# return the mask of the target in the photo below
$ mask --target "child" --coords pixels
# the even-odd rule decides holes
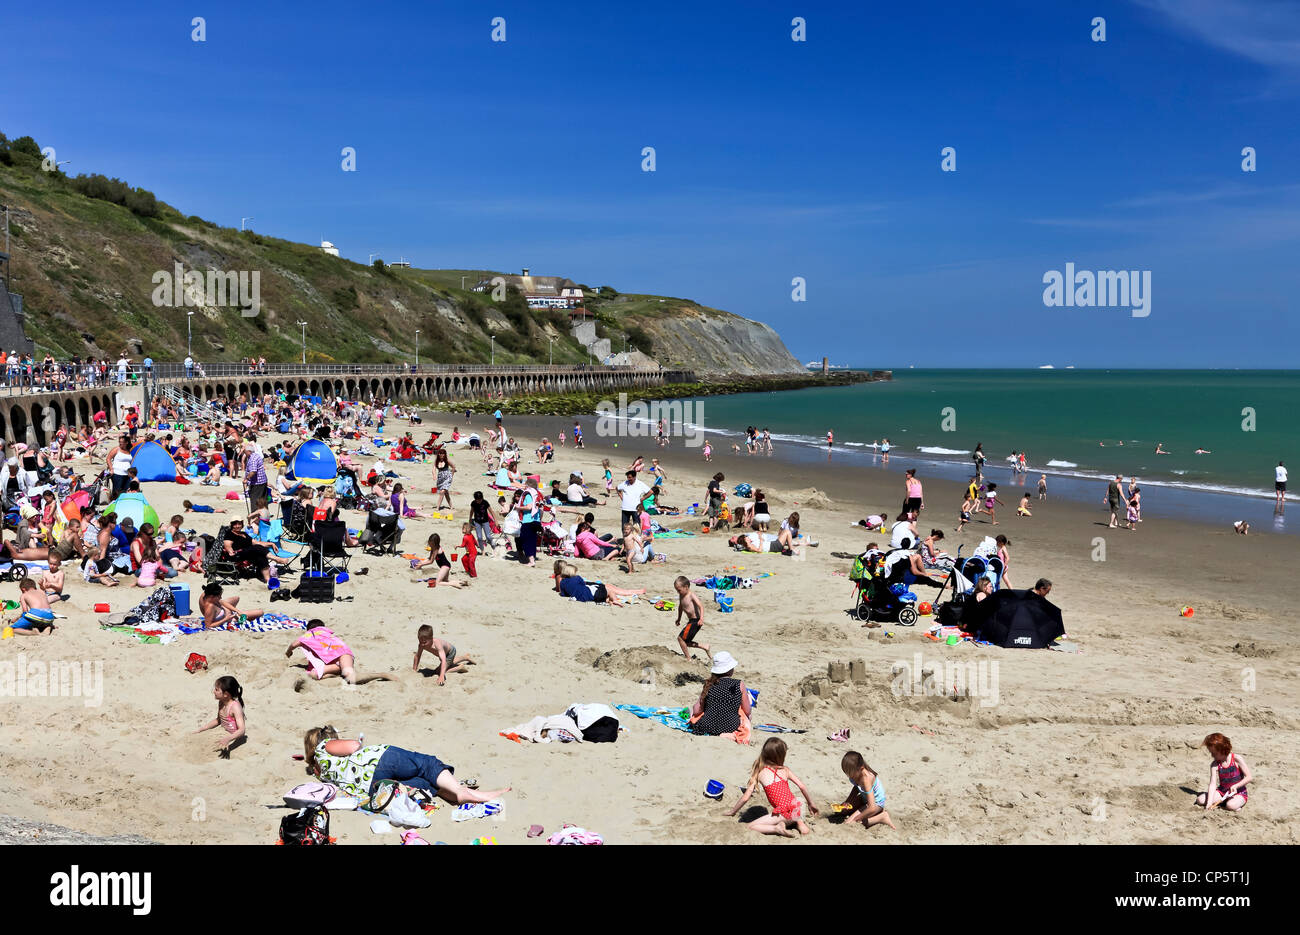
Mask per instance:
[[[790,782],[794,783],[807,802],[809,810],[813,816],[820,814],[803,783],[784,765],[788,746],[780,738],[772,737],[765,742],[753,766],[748,783],[740,799],[727,815],[735,816],[753,793],[756,784],[761,784],[773,811],[750,823],[748,827],[760,833],[794,837],[791,827],[796,827],[801,834],[810,834],[811,830],[802,818],[802,805],[794,796],[789,787]]]
[[[579,449],[584,448],[583,438],[581,428],[579,423],[575,421],[572,434],[573,436],[574,447]]]
[[[476,559],[478,550],[474,535],[471,531],[471,524],[467,522],[462,524],[462,539],[460,547],[462,551],[461,562],[464,569],[470,578],[476,578]]]
[[[135,585],[144,588],[152,588],[156,586],[160,563],[159,556],[155,545],[150,540],[142,550],[139,568]]]
[[[713,445],[705,441],[703,450],[700,453],[704,455],[704,461],[713,461]]]
[[[566,436],[564,431],[560,430],[558,434],[558,443],[559,447],[564,447],[565,445]]]
[[[1245,787],[1253,778],[1248,766],[1240,757],[1233,753],[1230,739],[1221,733],[1216,732],[1204,737],[1203,744],[1212,755],[1209,784],[1206,792],[1197,795],[1196,804],[1204,808],[1207,815],[1212,807],[1222,806],[1230,811],[1236,812],[1243,808],[1249,798]]]
[[[221,755],[228,758],[231,747],[246,734],[246,725],[243,702],[242,687],[233,676],[223,676],[216,679],[213,689],[213,695],[218,705],[217,716],[212,720],[201,724],[193,733],[198,733],[220,726],[225,728],[227,735],[217,741],[214,745]]]
[[[440,686],[445,684],[447,674],[453,672],[462,673],[466,671],[469,665],[477,664],[469,655],[458,655],[456,647],[448,641],[440,638],[434,637],[432,627],[428,625],[421,625],[416,633],[418,642],[412,669],[418,672],[421,656],[426,651],[437,655],[439,660],[438,682]]]
[[[69,595],[63,593],[64,583],[64,573],[61,567],[61,560],[58,555],[51,553],[48,559],[48,568],[42,575],[38,586],[43,590],[50,601],[69,600]]]
[[[215,508],[209,505],[203,504],[194,504],[189,500],[184,500],[183,505],[185,512],[206,513],[225,513],[228,511],[223,508]]]
[[[897,830],[885,808],[886,796],[877,773],[868,766],[861,754],[855,751],[849,751],[842,756],[841,769],[854,785],[841,808],[846,805],[852,810],[845,823],[861,822],[867,827],[882,823],[893,829]]]
[[[24,578],[20,584],[20,602],[21,614],[11,625],[14,635],[51,635],[55,629],[54,616],[44,591],[39,589],[36,582],[29,578]]]
[[[964,497],[959,513],[959,524],[955,531],[960,532],[964,526],[971,521],[971,512],[977,505],[977,501],[968,496]]]
[[[1005,505],[997,495],[996,490],[997,486],[996,483],[989,483],[985,492],[984,507],[984,511],[989,514],[992,525],[998,525],[996,518],[995,505]]]
[[[687,659],[695,658],[689,650],[693,648],[701,648],[707,655],[710,651],[708,644],[700,644],[694,641],[702,625],[703,606],[699,599],[691,590],[691,581],[684,576],[678,576],[673,583],[678,596],[678,612],[675,624],[680,624],[684,615],[687,622],[678,634],[678,644]]]
[[[607,498],[612,495],[613,487],[613,478],[609,459],[603,459],[602,464],[604,481],[606,489]]]
[[[428,579],[434,587],[441,584],[455,588],[463,588],[467,584],[451,580],[451,563],[441,548],[439,534],[430,534],[427,543],[428,558],[413,565],[414,570],[432,567],[435,569],[432,579]],[[426,579],[413,579],[418,582]]]
[[[1023,494],[1017,510],[1017,517],[1025,516],[1032,517],[1032,514],[1029,509],[1030,495],[1026,490]]]
[[[1127,502],[1127,509],[1126,513],[1127,527],[1128,531],[1135,531],[1140,515],[1140,488],[1134,487],[1130,496]]]
[[[1047,500],[1047,482],[1045,474],[1040,474],[1040,476],[1037,487],[1038,495],[1039,500]]]

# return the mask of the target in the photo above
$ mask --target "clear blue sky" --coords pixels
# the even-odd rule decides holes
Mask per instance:
[[[150,189],[183,211],[235,226],[248,214],[259,232],[306,242],[332,239],[350,259],[407,257],[415,266],[518,269],[692,299],[771,323],[797,357],[882,366],[1293,366],[1300,341],[1300,3],[1262,0],[1015,0],[999,3],[660,2],[320,3],[111,4],[77,2],[6,10],[2,131],[54,146],[70,172],[101,172]],[[1134,320],[1126,309],[1044,308],[1042,275],[1071,261],[1080,269],[1151,269],[1152,315]],[[1241,147],[1257,148],[1259,172],[1241,172]],[[191,15],[206,16],[207,42],[191,42]],[[790,301],[792,277],[807,278],[807,303]],[[942,147],[957,148],[957,172],[940,172]],[[340,171],[342,147],[356,147],[358,172]],[[641,147],[657,148],[657,172],[641,172]],[[506,43],[491,42],[491,17],[506,17]],[[1090,41],[1092,17],[1106,17],[1107,42]],[[807,19],[807,42],[790,41],[792,17]]]

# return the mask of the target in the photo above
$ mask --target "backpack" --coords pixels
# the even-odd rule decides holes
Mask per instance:
[[[279,842],[284,845],[327,845],[332,843],[329,834],[330,817],[327,809],[320,806],[311,806],[285,816],[281,821]]]

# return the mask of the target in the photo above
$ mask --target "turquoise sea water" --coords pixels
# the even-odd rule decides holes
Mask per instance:
[[[1294,472],[1300,465],[1300,371],[920,370],[895,371],[892,382],[780,392],[708,397],[694,422],[703,424],[713,442],[729,445],[750,424],[770,430],[778,446],[794,457],[825,451],[826,431],[834,430],[836,461],[859,458],[866,467],[880,462],[870,445],[888,438],[892,448],[891,467],[928,465],[922,472],[965,481],[975,445],[982,442],[990,478],[1003,483],[1009,476],[1004,459],[1015,449],[1027,451],[1030,486],[1046,471],[1052,491],[1076,492],[1081,499],[1093,499],[1103,479],[1118,473],[1139,478],[1146,504],[1177,503],[1184,514],[1206,509],[1206,518],[1238,518],[1233,511],[1249,510],[1252,523],[1272,514],[1274,468],[1280,459]],[[1289,487],[1300,491],[1300,474],[1294,474]],[[1155,455],[1158,442],[1170,455]]]

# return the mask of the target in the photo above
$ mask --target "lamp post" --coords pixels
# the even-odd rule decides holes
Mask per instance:
[[[304,321],[300,320],[295,323],[302,327],[302,363],[305,367],[305,330],[307,323]]]
[[[187,357],[192,357],[192,319],[194,314],[194,310],[187,310]]]
[[[549,347],[549,359],[548,364],[553,367],[553,347],[554,337],[548,337]]]
[[[419,341],[420,329],[415,329],[416,344],[415,363],[415,367],[418,371],[419,359]]]
[[[245,222],[248,220],[256,219],[252,216],[245,217],[241,217],[241,232],[245,231]]]
[[[495,336],[491,334],[490,338],[491,346],[491,351],[490,364],[494,366],[494,358]]]

